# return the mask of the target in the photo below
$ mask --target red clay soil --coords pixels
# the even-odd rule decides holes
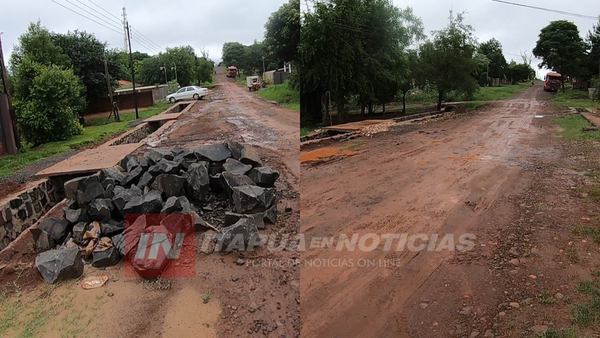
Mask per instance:
[[[568,142],[558,138],[553,116],[559,113],[548,102],[539,85],[511,100],[495,103],[473,114],[383,133],[367,141],[356,139],[348,143],[363,142],[364,152],[334,162],[302,166],[301,231],[307,235],[307,242],[313,237],[360,234],[426,234],[453,235],[474,234],[474,249],[463,253],[447,250],[435,251],[383,250],[381,245],[374,251],[337,251],[331,248],[311,249],[304,253],[300,280],[302,337],[456,337],[477,336],[516,337],[529,336],[539,329],[572,326],[567,298],[577,299],[575,288],[578,282],[590,278],[592,269],[598,265],[599,251],[597,245],[573,235],[573,228],[582,221],[598,226],[597,203],[581,197],[577,191],[586,182],[584,172],[600,167],[580,146],[570,147]],[[539,303],[540,295],[546,292],[566,297],[550,306]],[[576,265],[565,256],[569,249],[581,258]],[[377,266],[358,267],[360,259],[371,259]],[[599,328],[579,329],[581,334],[588,334]],[[546,115],[542,120],[533,116]]]

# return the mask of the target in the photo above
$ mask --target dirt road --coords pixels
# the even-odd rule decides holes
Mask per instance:
[[[539,224],[532,226],[534,201],[522,202],[530,190],[552,190],[540,178],[541,168],[552,168],[543,172],[557,190],[574,183],[572,178],[582,174],[572,172],[568,179],[554,177],[564,152],[557,144],[552,116],[557,111],[550,106],[539,85],[510,100],[493,104],[473,114],[380,134],[371,139],[363,138],[333,145],[343,156],[318,164],[305,164],[302,168],[301,230],[310,237],[335,236],[339,234],[437,234],[441,236],[471,234],[475,236],[474,249],[463,253],[449,250],[386,250],[381,246],[370,252],[357,250],[311,249],[303,254],[304,264],[301,268],[301,307],[302,335],[307,337],[358,336],[396,337],[467,336],[523,336],[537,321],[532,314],[531,293],[540,292],[535,286],[564,285],[574,275],[590,274],[585,268],[549,272],[554,265],[543,260],[557,258],[550,245],[563,246],[571,231],[566,227],[545,234],[541,246],[531,236],[531,229],[545,228]],[[538,214],[548,216],[544,224],[561,224],[561,217],[569,213],[578,218],[580,210],[565,202],[570,198],[568,186],[566,196],[555,191],[556,200],[549,204],[556,208],[558,198],[562,201],[561,214],[544,209]],[[520,268],[509,264],[510,258],[521,257]],[[555,324],[569,322],[557,316]],[[539,253],[540,246],[549,250],[543,255]],[[361,261],[377,265],[359,266]],[[536,247],[538,255],[530,256]],[[561,164],[572,168],[574,163]]]
[[[62,283],[55,287],[45,286],[31,267],[31,262],[22,262],[12,274],[17,274],[16,283],[5,286],[9,296],[1,299],[0,306],[6,323],[0,329],[7,336],[29,335],[49,337],[65,335],[97,337],[131,337],[150,336],[177,337],[246,336],[250,335],[297,336],[299,329],[299,283],[298,268],[292,265],[285,268],[252,264],[256,260],[266,259],[294,260],[294,252],[270,252],[264,248],[249,253],[224,255],[198,252],[196,262],[196,277],[155,282],[148,282],[124,277],[120,265],[103,271],[87,266],[83,276],[106,273],[112,278],[108,284],[100,289],[85,291],[75,281]],[[299,228],[298,190],[299,114],[264,101],[219,73],[216,86],[206,100],[198,103],[190,113],[183,116],[153,145],[159,148],[182,147],[192,149],[197,145],[231,139],[254,145],[266,164],[280,171],[281,176],[277,184],[280,212],[278,222],[265,231],[270,234],[295,234]],[[32,285],[31,278],[37,278]]]

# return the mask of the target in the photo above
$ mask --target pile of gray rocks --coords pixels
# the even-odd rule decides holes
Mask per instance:
[[[209,228],[218,228],[218,247],[226,251],[233,239],[241,237],[245,244],[252,243],[258,236],[258,230],[276,222],[277,212],[274,185],[279,176],[278,172],[264,165],[253,148],[231,141],[224,143],[205,145],[193,150],[180,149],[170,150],[150,150],[142,156],[128,156],[117,166],[103,170],[95,175],[75,178],[65,182],[64,187],[68,205],[64,210],[64,219],[45,219],[32,232],[35,247],[38,253],[35,264],[44,279],[49,283],[81,276],[85,263],[97,267],[105,267],[117,264],[124,257],[131,258],[139,241],[139,234],[154,227],[166,226],[165,222],[173,223],[173,219],[166,217],[152,225],[147,215],[187,215],[194,231]],[[168,262],[148,262],[133,260],[133,267],[142,277],[156,277]],[[221,218],[217,225],[209,224],[205,219],[216,214]],[[221,212],[214,213],[214,204]]]

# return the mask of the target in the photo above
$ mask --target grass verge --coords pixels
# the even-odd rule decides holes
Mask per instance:
[[[525,91],[531,87],[531,83],[519,83],[514,85],[507,85],[496,87],[480,87],[478,91],[474,94],[472,99],[467,101],[486,101],[503,100],[508,99],[520,93]]]
[[[258,95],[263,98],[267,100],[274,101],[287,108],[298,111],[300,110],[300,97],[299,92],[290,86],[288,81],[284,83],[277,85],[271,85],[258,91]]]
[[[598,108],[598,103],[590,99],[587,91],[575,90],[571,88],[567,88],[564,92],[560,91],[555,94],[552,99],[555,104],[564,108],[569,107],[576,107],[587,108],[591,110]]]
[[[67,152],[74,149],[80,149],[90,145],[98,143],[115,135],[123,132],[129,129],[131,122],[135,120],[135,116],[134,112],[126,112],[121,114],[121,122],[115,122],[104,117],[89,118],[86,122],[82,134],[73,137],[67,140],[51,142],[35,147],[25,146],[19,154],[0,157],[0,179],[9,176],[29,165],[49,157]],[[157,114],[167,109],[170,104],[162,102],[140,111],[140,118],[146,118]]]
[[[591,123],[584,118],[578,114],[571,114],[573,115],[562,116],[555,119],[556,123],[562,128],[561,135],[565,138],[571,140],[600,140],[600,131],[584,131],[584,128],[592,127]]]

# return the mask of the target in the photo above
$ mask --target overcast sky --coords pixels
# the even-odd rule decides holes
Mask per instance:
[[[197,54],[206,49],[212,59],[220,59],[223,42],[235,41],[250,45],[255,40],[262,40],[264,35],[264,25],[272,12],[276,10],[288,0],[168,0],[74,0],[54,0],[106,25],[106,23],[80,9],[82,8],[98,16],[103,17],[82,4],[95,8],[93,3],[97,4],[117,17],[121,16],[123,5],[127,8],[128,18],[131,26],[153,42],[163,48],[189,44],[196,49]],[[120,34],[77,15],[49,0],[1,0],[0,32],[4,32],[2,40],[6,60],[22,33],[26,31],[28,24],[38,20],[51,31],[63,33],[77,29],[93,33],[102,41],[107,41],[110,47],[124,48],[122,27],[116,27]],[[156,52],[137,43],[134,38],[133,48],[146,52]],[[117,19],[98,9],[104,15],[116,21]],[[104,17],[115,26],[120,24]]]
[[[222,43],[229,41],[236,41],[248,44],[263,38],[264,24],[271,13],[288,0],[171,0],[53,0],[90,16],[74,5],[90,10],[81,3],[93,7],[92,1],[119,17],[122,7],[126,6],[130,23],[134,28],[161,47],[191,44],[198,53],[206,49],[212,59],[220,59]],[[427,34],[446,25],[449,10],[466,12],[466,21],[474,27],[479,42],[495,37],[502,43],[507,60],[521,61],[519,54],[524,51],[531,53],[541,28],[553,20],[566,19],[576,23],[582,36],[586,36],[588,32],[597,21],[497,3],[490,0],[393,0],[398,7],[411,6],[417,15],[422,18]],[[49,0],[20,1],[16,0],[2,0],[2,19],[0,23],[0,31],[3,32],[4,50],[7,59],[17,41],[19,35],[23,33],[30,22],[39,20],[52,31],[61,32],[78,29],[94,33],[100,40],[108,42],[111,47],[123,48],[123,33],[117,33],[70,12]],[[520,3],[589,15],[600,15],[600,0],[565,1],[561,0],[511,0]],[[152,51],[133,40],[133,48],[148,52]]]
[[[558,20],[568,20],[573,22],[579,27],[581,37],[587,37],[588,32],[598,20],[586,19],[508,5],[486,0],[393,0],[398,7],[412,7],[416,15],[422,18],[427,33],[442,28],[447,24],[449,10],[466,13],[465,20],[474,27],[478,41],[482,42],[494,37],[501,42],[506,59],[521,62],[520,53],[526,51],[531,55],[541,29],[551,21]],[[513,2],[594,16],[600,16],[600,0],[578,0],[574,1],[556,0],[509,0]],[[536,66],[540,61],[534,60],[532,66]],[[538,75],[546,74],[542,70]]]

